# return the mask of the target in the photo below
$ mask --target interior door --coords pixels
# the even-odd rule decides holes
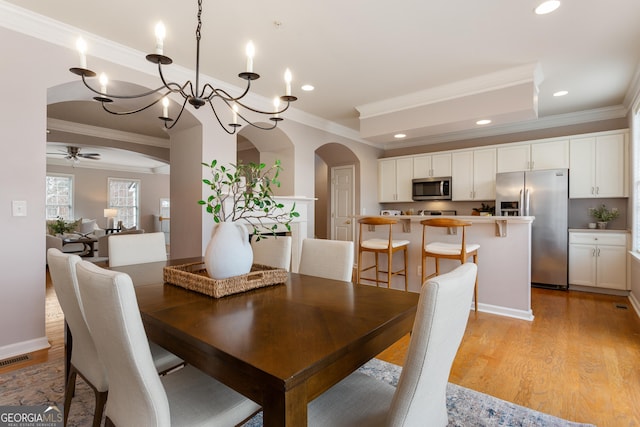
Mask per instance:
[[[354,203],[354,197],[355,187],[354,182],[355,168],[352,164],[347,166],[331,167],[331,174],[332,197],[331,208],[331,239],[347,241],[353,241],[354,229],[354,220],[353,216],[355,212]]]

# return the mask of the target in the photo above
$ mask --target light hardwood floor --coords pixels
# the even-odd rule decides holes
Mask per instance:
[[[471,312],[467,329],[453,366],[450,378],[451,382],[521,405],[574,421],[593,423],[600,427],[640,426],[640,320],[626,298],[579,292],[567,292],[533,288],[532,293],[532,304],[535,320],[531,322],[483,313]],[[48,360],[62,360],[64,356],[63,316],[47,275],[46,332],[51,344],[51,349],[34,353],[31,360],[0,368],[0,374]],[[402,365],[409,340],[408,335],[378,356],[393,363]]]
[[[573,421],[593,423],[600,427],[640,426],[640,321],[627,298],[572,291],[568,292],[533,288],[532,293],[532,307],[535,319],[531,322],[482,313],[471,312],[466,332],[453,365],[450,382],[521,405]],[[408,336],[378,356],[384,360],[401,364],[408,344]],[[618,305],[629,307],[622,310]]]

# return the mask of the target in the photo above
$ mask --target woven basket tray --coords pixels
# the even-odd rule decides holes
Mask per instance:
[[[258,288],[286,282],[288,275],[286,270],[259,264],[253,264],[250,272],[246,274],[223,279],[213,279],[208,276],[204,263],[193,263],[164,267],[163,272],[164,281],[168,283],[217,298]]]

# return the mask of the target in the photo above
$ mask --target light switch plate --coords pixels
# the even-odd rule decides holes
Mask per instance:
[[[27,202],[25,201],[12,201],[12,215],[15,216],[27,216]]]

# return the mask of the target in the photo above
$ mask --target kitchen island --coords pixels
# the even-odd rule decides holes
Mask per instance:
[[[478,307],[479,311],[528,320],[534,320],[531,308],[531,227],[534,217],[478,216],[407,216],[393,216],[399,222],[393,226],[393,238],[409,240],[408,277],[408,291],[419,292],[421,284],[421,260],[422,226],[419,221],[432,218],[452,218],[473,222],[466,230],[466,242],[479,244],[478,257]],[[427,231],[427,241],[459,242],[462,235],[449,235],[447,229],[429,227]],[[363,238],[388,238],[385,227],[377,227],[373,230],[363,226]],[[460,262],[443,259],[440,263],[440,272],[447,272],[455,268]],[[393,258],[393,270],[401,269],[403,262],[401,253],[397,252]],[[404,290],[404,277],[393,277],[392,288]],[[434,258],[427,258],[427,276],[435,271]],[[366,252],[363,256],[363,265],[373,265],[373,255]],[[371,277],[376,273],[372,270],[363,273],[363,277]]]

